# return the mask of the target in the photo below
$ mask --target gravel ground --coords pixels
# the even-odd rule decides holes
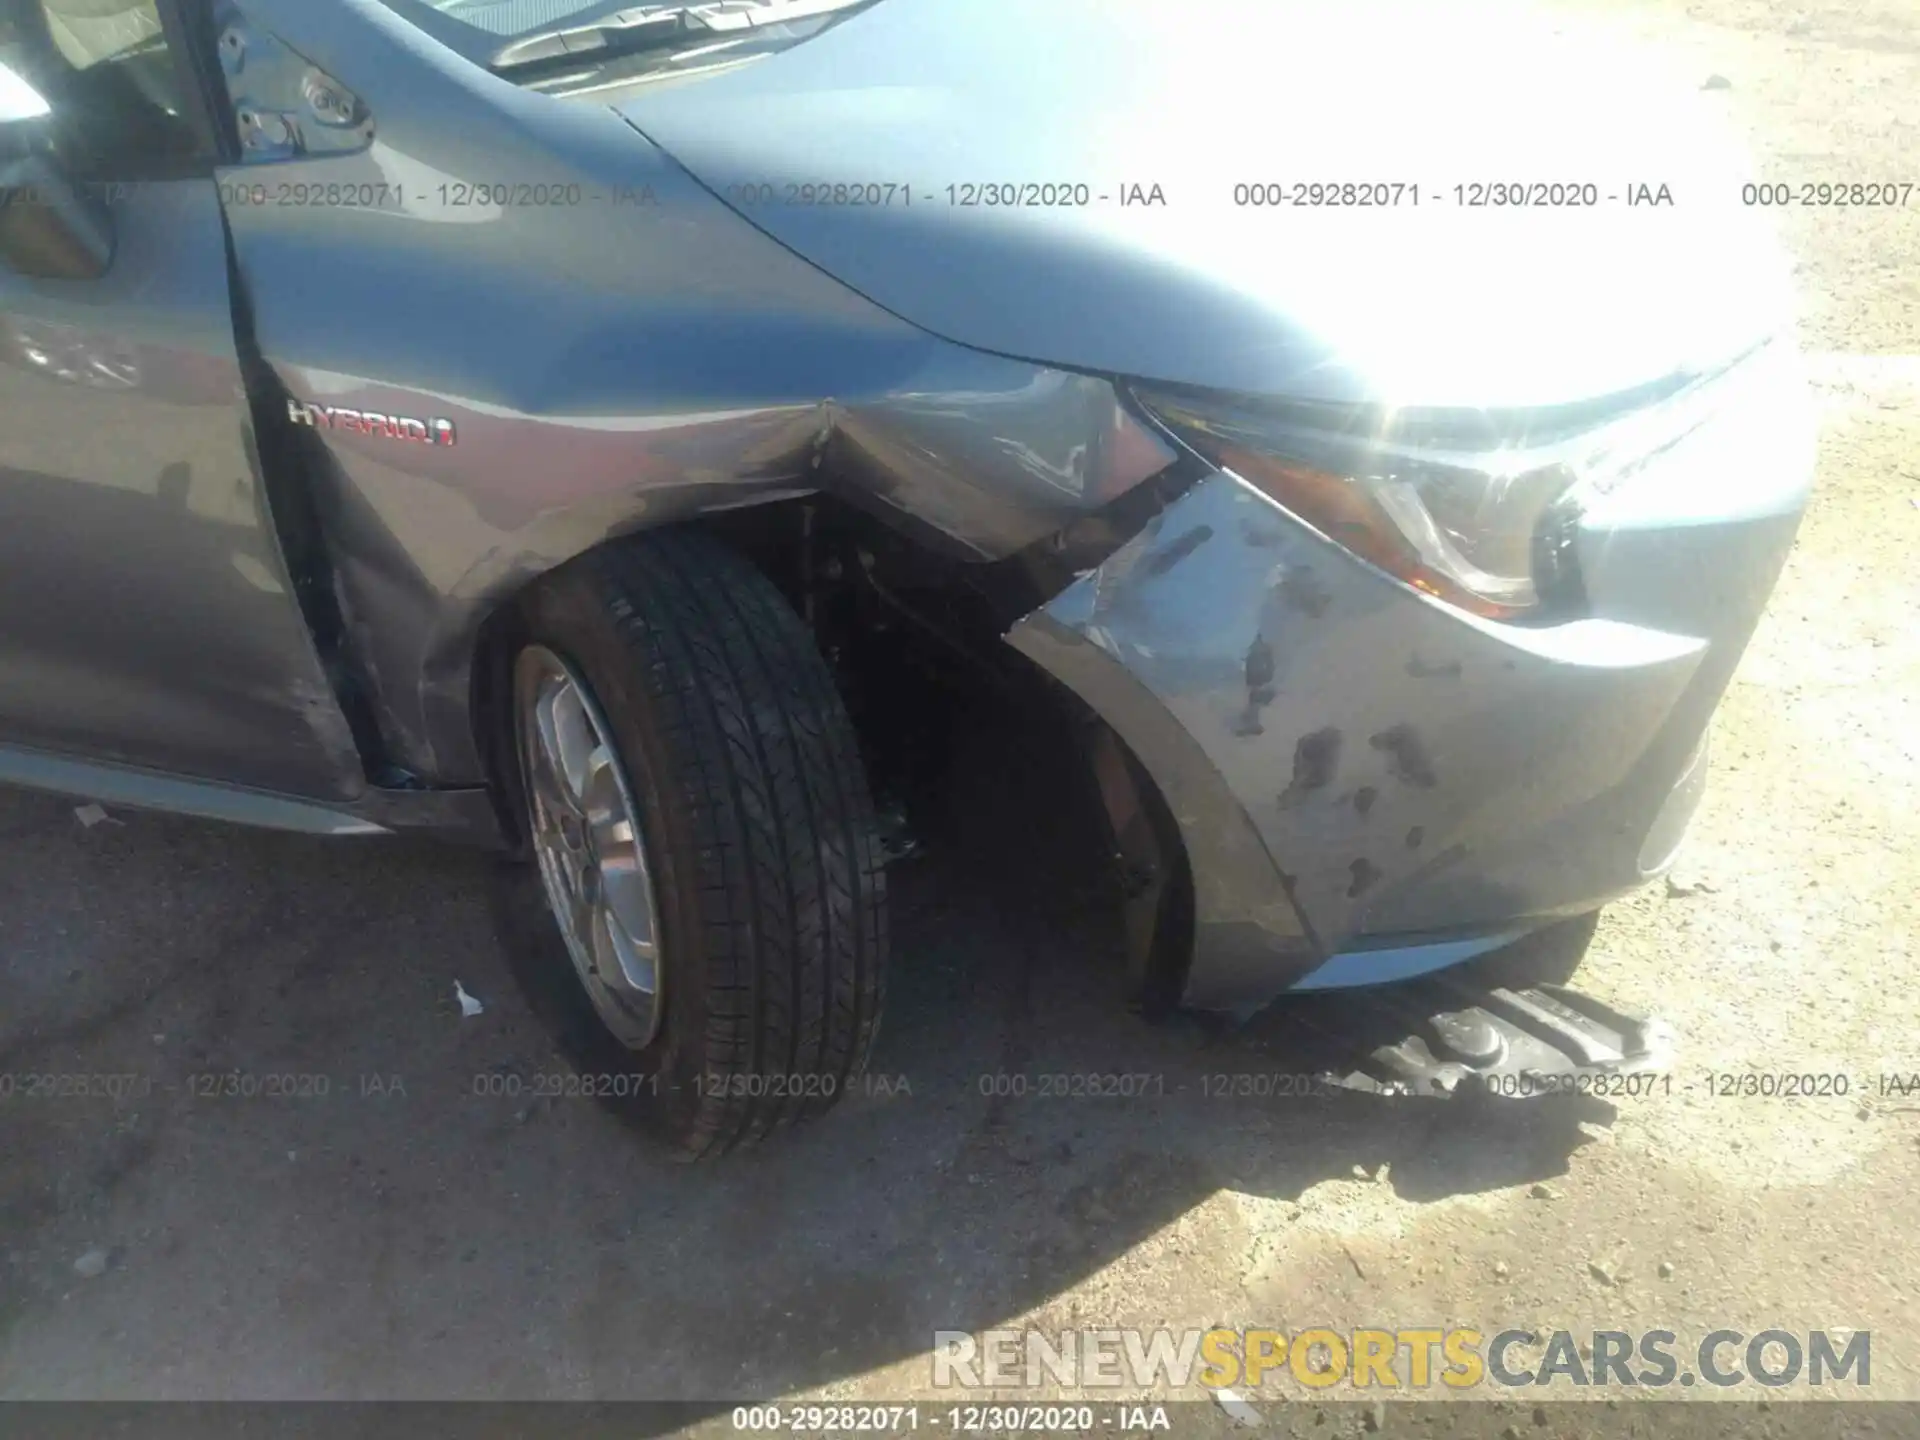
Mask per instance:
[[[403,843],[332,844],[132,814],[84,828],[69,801],[0,793],[0,1070],[136,1074],[143,1093],[118,1100],[13,1101],[0,1114],[0,1396],[676,1398],[928,1395],[932,1332],[993,1326],[1471,1326],[1476,1329],[1871,1329],[1875,1398],[1920,1398],[1920,1097],[1883,1093],[1879,1076],[1920,1073],[1920,994],[1912,984],[1920,773],[1920,202],[1898,211],[1785,211],[1825,413],[1818,493],[1778,592],[1716,723],[1714,782],[1673,881],[1610,907],[1594,933],[1577,983],[1626,1008],[1657,1009],[1683,1037],[1671,1093],[1494,1107],[1354,1096],[1295,1103],[1204,1099],[1204,1075],[1289,1070],[1287,1022],[1267,1017],[1233,1037],[1188,1022],[1148,1029],[1115,1004],[1100,915],[1034,889],[996,837],[1018,798],[979,754],[931,857],[900,871],[896,990],[872,1088],[813,1129],[713,1168],[666,1165],[596,1102],[475,1094],[475,1077],[562,1073],[570,1053],[544,999],[523,887],[488,857]],[[1920,3],[1867,0],[1806,5],[1707,0],[1567,11],[1659,47],[1749,130],[1766,179],[1920,179]],[[1169,1094],[1135,1103],[988,1099],[976,1077],[999,1072],[1157,1072]],[[329,1077],[326,1097],[245,1101],[194,1095],[189,1075],[231,1069]],[[1814,1099],[1712,1098],[1707,1073],[1844,1073],[1850,1093]],[[455,980],[487,1007],[463,1020]]]

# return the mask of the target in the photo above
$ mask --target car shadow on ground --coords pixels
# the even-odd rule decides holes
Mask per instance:
[[[666,1309],[687,1324],[646,1327],[647,1352],[677,1396],[783,1395],[898,1361],[930,1346],[937,1330],[975,1331],[1045,1307],[1115,1259],[1173,1226],[1219,1191],[1290,1202],[1321,1181],[1382,1177],[1403,1200],[1429,1201],[1555,1178],[1613,1106],[1572,1094],[1512,1102],[1469,1090],[1449,1098],[1386,1097],[1319,1084],[1478,988],[1568,979],[1594,930],[1589,916],[1431,981],[1301,998],[1272,1007],[1243,1026],[1187,1014],[1150,1024],[1125,1004],[1118,918],[1093,869],[1070,858],[1092,854],[1049,737],[985,713],[958,719],[965,733],[913,806],[924,854],[891,868],[894,960],[887,1022],[867,1081],[825,1122],[687,1173],[696,1208],[672,1229],[678,1287]],[[496,922],[528,1003],[582,1074],[618,1065],[580,996],[524,871],[494,886]],[[714,1325],[757,1319],[723,1355],[708,1348]],[[1244,1267],[1245,1236],[1220,1235],[1215,1259]],[[750,1279],[729,1294],[696,1278],[734,1270]],[[605,1117],[645,1138],[629,1107],[609,1101]]]
[[[1405,990],[1297,1001],[1232,1030],[1184,1017],[1150,1025],[1123,1004],[1112,909],[1069,860],[1076,842],[1046,747],[984,724],[938,766],[934,800],[918,805],[926,853],[891,870],[895,954],[886,1022],[868,1081],[823,1120],[712,1164],[678,1165],[634,1129],[628,1107],[579,1095],[569,1078],[603,1065],[569,1004],[571,975],[524,866],[415,842],[327,843],[141,815],[82,829],[68,801],[1,795],[0,1073],[133,1075],[133,1093],[10,1101],[0,1182],[0,1396],[664,1398],[702,1401],[781,1396],[914,1358],[943,1330],[973,1331],[1045,1310],[1054,1328],[1111,1323],[1088,1305],[1101,1271],[1139,1246],[1169,1247],[1184,1284],[1285,1295],[1289,1262],[1257,1250],[1246,1208],[1291,1202],[1322,1181],[1377,1177],[1402,1198],[1425,1202],[1553,1178],[1612,1107],[1587,1097],[1434,1099],[1296,1092],[1292,1078],[1406,1029]],[[1579,956],[1578,929],[1559,948],[1490,958],[1512,980],[1561,976]],[[1089,1096],[1081,1077],[1132,1076],[1125,1093]],[[76,1280],[76,1258],[99,1251],[106,1273]],[[271,1075],[313,1093],[265,1094]],[[486,1007],[464,1017],[454,981]]]

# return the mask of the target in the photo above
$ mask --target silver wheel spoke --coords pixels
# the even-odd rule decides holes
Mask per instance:
[[[655,941],[652,926],[650,891],[644,872],[632,865],[618,865],[604,860],[601,870],[602,904],[612,922],[612,929],[622,968],[629,982],[639,989],[650,992],[654,989],[653,972]]]
[[[580,796],[581,814],[596,831],[625,819],[626,811],[611,749],[605,743],[594,747],[583,759]]]
[[[570,803],[571,795],[562,772],[558,756],[559,742],[553,728],[550,704],[542,704],[536,714],[536,734],[529,755],[530,783],[535,801],[554,813],[552,818],[557,821],[559,813],[574,813]]]
[[[621,1006],[641,1011],[651,1003],[652,995],[651,985],[644,986],[636,985],[628,969],[628,957],[623,955],[619,923],[605,907],[596,907],[591,938],[595,961],[595,969],[611,998]]]
[[[550,782],[550,798],[576,817],[584,817],[583,792],[586,756],[591,746],[591,734],[577,689],[571,682],[565,682],[544,693],[538,707],[540,741],[546,776]]]

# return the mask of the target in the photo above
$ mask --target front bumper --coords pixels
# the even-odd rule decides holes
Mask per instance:
[[[1555,918],[1594,909],[1669,864],[1701,789],[1706,727],[1784,561],[1812,482],[1814,416],[1797,356],[1778,343],[1742,365],[1714,419],[1587,509],[1576,544],[1586,609],[1556,624],[1523,626],[1479,620],[1400,584],[1324,538],[1230,471],[1211,471],[1101,565],[1013,627],[1008,641],[1081,696],[1129,745],[1167,800],[1192,866],[1195,934],[1182,1002],[1200,1008],[1245,1008],[1293,987],[1362,983],[1461,960]]]

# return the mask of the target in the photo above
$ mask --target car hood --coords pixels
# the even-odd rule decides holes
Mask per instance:
[[[1715,111],[1725,86],[1659,73],[1598,35],[1499,7],[1294,3],[1284,0],[886,0],[789,51],[728,70],[647,83],[610,95],[620,114],[750,221],[845,284],[928,331],[970,346],[1051,365],[1246,392],[1425,406],[1512,406],[1590,399],[1716,363],[1782,327],[1789,312],[1782,253],[1759,213],[1741,204],[1744,158]],[[1247,205],[1238,185],[1400,184],[1398,205]],[[1466,205],[1483,185],[1594,186],[1592,207]],[[966,186],[1048,186],[1005,203]]]

